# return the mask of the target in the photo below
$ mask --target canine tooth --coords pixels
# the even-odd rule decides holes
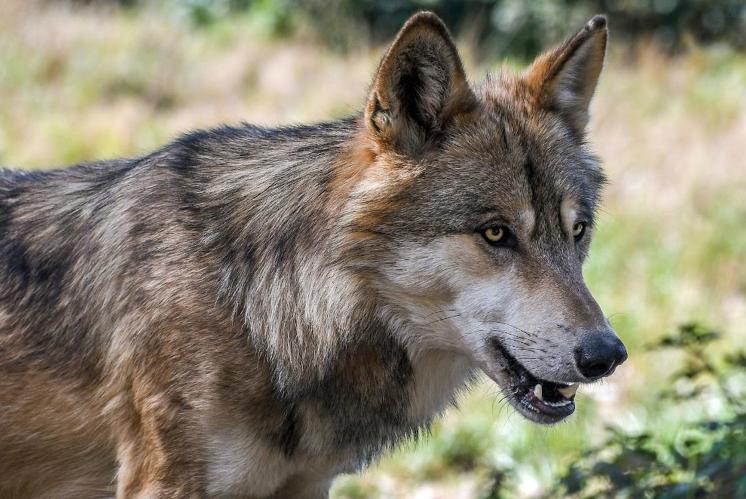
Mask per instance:
[[[541,384],[537,384],[534,388],[534,394],[538,400],[543,400],[542,386]]]
[[[577,391],[578,387],[578,384],[572,384],[566,387],[558,388],[558,390],[562,395],[564,397],[568,399],[574,396]]]

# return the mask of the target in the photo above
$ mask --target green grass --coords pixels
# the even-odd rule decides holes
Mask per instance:
[[[590,139],[604,161],[611,180],[585,274],[590,287],[630,349],[630,359],[609,382],[580,391],[578,413],[568,422],[550,429],[528,424],[503,404],[494,385],[483,381],[461,399],[459,409],[449,410],[427,438],[406,444],[361,475],[339,479],[335,487],[335,498],[406,497],[428,488],[436,497],[477,497],[497,479],[515,489],[517,496],[538,496],[578,452],[602,439],[604,425],[616,425],[629,429],[650,427],[667,438],[676,439],[681,412],[650,412],[654,395],[680,357],[666,352],[644,353],[644,347],[682,323],[697,319],[730,334],[718,348],[725,350],[746,340],[746,169],[743,157],[746,132],[746,56],[726,50],[697,50],[671,61],[650,48],[631,59],[612,51],[595,103]],[[242,120],[268,124],[319,120],[360,109],[381,48],[333,54],[304,38],[275,40],[254,25],[262,19],[240,16],[196,29],[180,14],[148,9],[127,12],[100,10],[73,11],[61,4],[30,4],[17,0],[9,2],[0,24],[0,163],[27,168],[39,168],[91,159],[144,154],[186,130]],[[500,61],[487,61],[470,67],[472,74],[484,74]],[[509,467],[516,470],[504,478],[498,471]]]

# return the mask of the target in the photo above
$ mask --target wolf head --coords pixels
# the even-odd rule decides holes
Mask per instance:
[[[432,13],[418,13],[406,23],[380,63],[370,91],[356,157],[366,159],[367,167],[357,172],[347,212],[357,249],[368,256],[366,279],[374,287],[390,316],[398,321],[404,339],[413,351],[445,350],[467,358],[494,380],[519,412],[535,422],[554,423],[573,413],[576,383],[593,381],[610,374],[628,355],[583,281],[582,268],[596,224],[594,216],[604,178],[596,159],[584,144],[589,105],[603,64],[607,35],[605,17],[597,16],[558,48],[541,56],[521,76],[504,71],[473,86],[467,80],[457,50],[443,23]]]

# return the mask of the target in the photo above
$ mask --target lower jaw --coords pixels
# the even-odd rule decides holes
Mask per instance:
[[[540,408],[529,400],[530,395],[514,399],[514,407],[526,418],[534,422],[547,425],[559,423],[575,412],[575,404],[573,400],[564,405],[557,407],[547,406],[542,404]]]
[[[538,395],[532,390],[538,384],[551,383],[547,381],[542,381],[536,378],[502,347],[499,341],[495,341],[494,346],[501,358],[500,364],[504,366],[500,375],[492,375],[490,369],[485,369],[486,373],[500,386],[503,392],[509,394],[508,399],[512,406],[521,414],[532,422],[549,425],[558,423],[570,416],[575,410],[574,397],[568,398],[564,404],[552,406],[545,403],[540,391]],[[505,377],[509,378],[507,383]]]

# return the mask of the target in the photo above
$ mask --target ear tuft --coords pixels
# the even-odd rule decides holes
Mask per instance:
[[[445,25],[434,13],[421,12],[411,17],[404,25],[381,61],[374,79],[365,112],[366,124],[378,142],[407,153],[413,153],[430,139],[442,132],[454,116],[473,106],[474,96],[469,88],[458,52]]]
[[[523,78],[534,96],[538,105],[546,109],[559,113],[578,136],[583,134],[589,118],[589,106],[604,62],[607,39],[607,18],[602,15],[595,15],[582,29],[556,49],[541,56],[530,66]]]

